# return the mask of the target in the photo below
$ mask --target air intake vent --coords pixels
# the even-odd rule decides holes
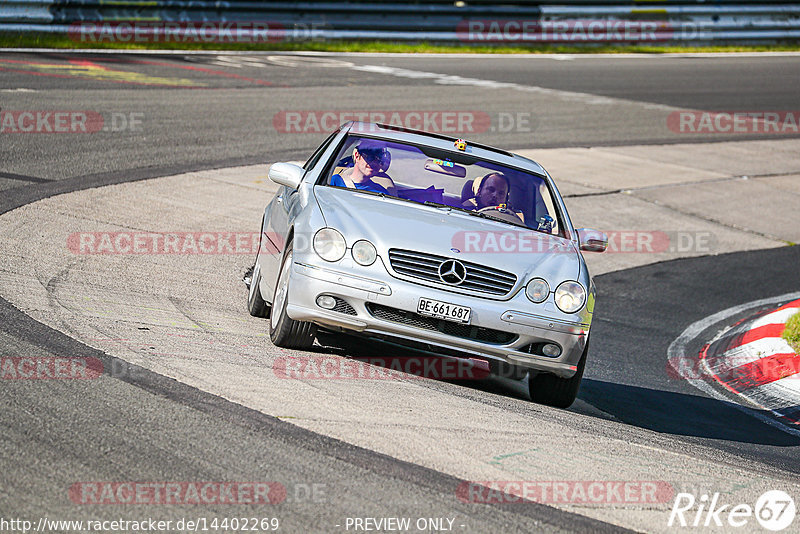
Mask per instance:
[[[371,303],[366,303],[367,310],[376,318],[428,330],[440,332],[447,335],[489,343],[504,345],[514,341],[519,337],[515,334],[502,331],[457,323],[424,316],[408,311]]]
[[[357,315],[356,310],[349,303],[342,299],[334,296],[336,304],[332,311],[350,315]]]

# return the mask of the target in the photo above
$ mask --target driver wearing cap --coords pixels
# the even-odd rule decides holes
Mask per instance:
[[[347,169],[338,174],[334,174],[331,178],[330,185],[358,189],[386,194],[390,194],[386,188],[371,179],[376,176],[385,176],[384,172],[388,169],[391,159],[390,153],[383,143],[373,140],[363,139],[353,151],[353,167]]]

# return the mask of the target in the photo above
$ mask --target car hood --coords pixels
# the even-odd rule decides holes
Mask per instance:
[[[580,255],[572,241],[500,222],[479,218],[459,211],[436,208],[402,200],[362,193],[348,189],[316,185],[314,193],[327,225],[340,231],[345,237],[349,248],[357,239],[367,239],[375,245],[378,253],[385,261],[388,257],[388,250],[394,248],[421,252],[468,261],[514,273],[523,284],[532,276],[540,276],[552,284],[564,280],[577,280],[580,272]]]

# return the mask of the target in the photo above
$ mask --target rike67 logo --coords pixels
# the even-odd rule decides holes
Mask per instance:
[[[746,527],[747,531],[753,531],[755,527],[751,522],[754,518],[762,528],[775,532],[784,530],[792,524],[796,514],[795,503],[791,496],[780,490],[772,490],[764,493],[757,499],[754,507],[747,503],[733,504],[723,502],[718,492],[712,495],[704,494],[697,498],[691,493],[677,493],[667,524],[670,527],[684,527],[697,528],[714,527],[739,528]]]

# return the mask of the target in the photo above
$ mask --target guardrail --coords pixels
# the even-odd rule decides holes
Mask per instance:
[[[120,1],[88,0],[5,0],[0,7],[0,31],[61,33],[70,35],[78,42],[113,40],[141,41],[190,40],[217,42],[247,41],[354,40],[421,41],[457,42],[475,44],[544,44],[671,43],[696,44],[719,43],[773,43],[800,40],[800,4],[781,0],[774,0],[767,3],[726,0],[701,1],[677,0],[668,4],[611,0],[520,1],[503,5],[487,1],[426,0],[410,3],[377,0],[340,2],[280,2],[177,0]]]

